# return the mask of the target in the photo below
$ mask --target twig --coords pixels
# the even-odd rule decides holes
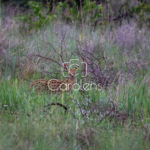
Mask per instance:
[[[65,67],[61,65],[61,64],[54,60],[50,58],[45,57],[38,54],[33,54],[30,56],[34,56],[43,58],[54,62],[60,66],[63,67]]]
[[[64,108],[65,109],[65,113],[66,113],[68,109],[66,109],[68,108],[60,103],[50,103],[52,104],[47,104],[49,105],[43,107],[46,107],[54,105],[60,106]]]

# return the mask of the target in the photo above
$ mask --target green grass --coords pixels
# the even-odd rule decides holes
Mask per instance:
[[[5,56],[0,50],[2,62],[0,60],[0,69],[1,73],[0,90],[0,149],[27,149],[54,150],[58,149],[89,150],[117,150],[121,149],[126,150],[137,150],[145,149],[149,150],[150,126],[150,107],[149,72],[148,65],[149,59],[148,46],[149,42],[147,40],[147,47],[143,48],[141,43],[138,44],[145,55],[138,56],[137,48],[136,45],[131,49],[125,50],[118,46],[113,37],[109,37],[110,30],[106,26],[104,43],[99,43],[103,37],[101,33],[101,29],[97,28],[96,30],[85,28],[83,38],[81,39],[82,33],[82,29],[75,25],[67,25],[57,20],[56,22],[46,26],[32,35],[23,35],[16,30],[9,31],[4,31],[6,36],[4,48],[6,48]],[[118,82],[113,84],[106,89],[104,88],[100,91],[90,90],[92,91],[73,91],[61,94],[49,94],[45,93],[42,95],[38,93],[33,89],[28,88],[31,81],[41,78],[50,79],[49,72],[53,72],[57,69],[58,74],[52,73],[52,77],[56,78],[63,79],[60,66],[46,58],[51,58],[61,62],[60,54],[62,49],[64,52],[64,61],[68,61],[68,55],[78,48],[79,40],[81,49],[93,48],[97,50],[95,55],[104,55],[110,59],[110,61],[115,62],[114,70],[120,70],[120,74],[118,78]],[[67,113],[63,107],[55,105],[48,106],[49,104],[57,102],[67,107]],[[70,58],[81,58],[76,53]],[[66,31],[66,37],[62,43],[62,38]],[[45,58],[32,56],[37,54],[45,57]],[[117,32],[119,26],[112,30]],[[76,79],[80,80],[81,75]],[[87,81],[90,83],[90,76]],[[125,51],[130,53],[123,54]],[[140,66],[146,64],[143,68]],[[144,36],[148,37],[148,33]],[[103,59],[102,64],[105,63]],[[55,48],[56,52],[52,49]]]
[[[128,85],[126,88],[121,90],[122,93],[124,89],[126,100],[120,92],[120,98],[118,111],[128,112],[129,116],[125,123],[115,121],[115,117],[110,123],[110,118],[107,117],[100,122],[97,121],[102,117],[99,115],[95,116],[94,112],[89,112],[89,115],[81,115],[80,107],[91,111],[87,104],[87,99],[90,99],[90,104],[95,105],[102,99],[101,106],[104,109],[110,96],[105,89],[96,94],[95,90],[89,93],[85,93],[83,98],[79,92],[68,93],[64,93],[63,100],[61,95],[42,95],[38,94],[33,90],[28,90],[28,84],[24,82],[22,83],[16,79],[11,81],[2,81],[1,83],[2,87],[0,91],[1,102],[0,117],[0,143],[1,149],[64,149],[134,149],[149,149],[149,129],[149,107],[150,103],[148,99],[149,93],[147,92],[146,83],[137,84],[132,82],[132,86]],[[67,113],[65,113],[64,109],[58,106],[44,107],[53,102],[63,103],[68,109]]]

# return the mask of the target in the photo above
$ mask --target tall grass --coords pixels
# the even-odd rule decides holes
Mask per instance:
[[[2,81],[1,83],[2,87],[0,91],[1,103],[1,109],[0,114],[1,118],[0,137],[1,149],[8,149],[10,148],[15,149],[59,149],[107,149],[144,149],[142,148],[149,149],[149,107],[150,103],[148,99],[149,95],[146,83],[141,81],[141,84],[128,82],[125,87],[121,87],[118,106],[117,106],[115,102],[111,103],[109,100],[111,96],[116,94],[115,89],[110,95],[105,89],[97,93],[93,90],[84,94],[84,96],[78,92],[68,93],[64,93],[64,104],[68,109],[66,114],[64,109],[58,106],[44,107],[53,102],[57,102],[61,103],[61,96],[57,95],[42,95],[38,94],[33,90],[29,92],[27,83],[14,80],[16,81]]]
[[[82,32],[82,28],[76,25],[67,25],[58,20],[50,24],[33,34],[24,36],[18,32],[18,28],[15,24],[11,24],[10,28],[15,30],[2,30],[0,38],[0,69],[1,70],[0,93],[0,149],[78,149],[130,149],[149,149],[149,128],[150,104],[149,99],[150,95],[149,86],[149,32],[146,32],[146,29],[139,30],[135,24],[136,23],[126,24],[120,27],[117,26],[111,30],[109,26],[95,29],[85,27],[83,36]],[[29,86],[30,82],[39,78],[61,78],[62,74],[61,69],[62,62],[69,62],[69,58],[77,58],[82,61],[81,55],[76,52],[83,52],[83,50],[88,63],[93,63],[97,64],[97,61],[85,54],[89,52],[93,53],[101,63],[100,68],[106,67],[111,61],[113,65],[108,66],[116,73],[113,81],[107,88],[103,87],[101,91],[92,90],[88,91],[78,90],[62,94],[50,94],[44,93],[43,95],[36,93],[35,89],[30,90]],[[90,83],[95,81],[97,84],[96,76],[92,77],[92,67],[89,68],[91,72],[88,76],[87,80],[78,75],[76,80]],[[67,108],[67,111],[58,105],[50,105],[57,102],[61,104]],[[101,80],[101,71],[94,68],[97,75]],[[106,71],[103,73],[106,78],[112,74]]]

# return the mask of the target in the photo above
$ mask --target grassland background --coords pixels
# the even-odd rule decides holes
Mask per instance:
[[[0,149],[4,150],[15,149],[23,150],[24,149],[36,149],[40,150],[53,149],[69,149],[85,149],[98,150],[102,149],[115,150],[138,150],[145,149],[149,150],[150,146],[150,92],[149,88],[150,84],[149,70],[150,62],[150,35],[149,28],[145,26],[140,29],[136,21],[132,20],[128,23],[125,19],[121,26],[117,24],[112,23],[104,25],[98,26],[95,29],[91,26],[86,25],[82,26],[76,23],[72,24],[68,24],[60,19],[56,19],[47,23],[39,29],[24,33],[24,27],[15,17],[7,18],[6,22],[0,26]],[[46,94],[41,95],[34,90],[29,88],[29,84],[33,81],[40,78],[48,79],[55,78],[59,78],[63,79],[61,72],[61,67],[49,59],[53,59],[62,64],[59,54],[63,51],[63,59],[68,62],[68,57],[73,52],[85,50],[86,53],[90,52],[97,56],[102,63],[101,67],[104,68],[102,57],[108,58],[109,62],[113,62],[113,70],[115,73],[115,82],[100,91],[93,90],[86,92],[81,91],[76,91],[60,94]],[[48,105],[55,102],[60,103],[67,107],[67,112],[61,107],[55,105],[48,107]],[[77,52],[70,58],[82,60]],[[91,74],[89,74],[88,82],[94,82]],[[113,75],[109,72],[107,72],[106,77]],[[98,73],[98,80],[101,76],[100,71]],[[79,82],[82,78],[77,76]]]

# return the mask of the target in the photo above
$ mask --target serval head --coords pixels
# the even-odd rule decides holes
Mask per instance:
[[[65,66],[68,72],[68,78],[71,79],[75,79],[76,77],[76,73],[79,67],[80,66],[77,66],[73,69],[69,68],[66,64]]]

